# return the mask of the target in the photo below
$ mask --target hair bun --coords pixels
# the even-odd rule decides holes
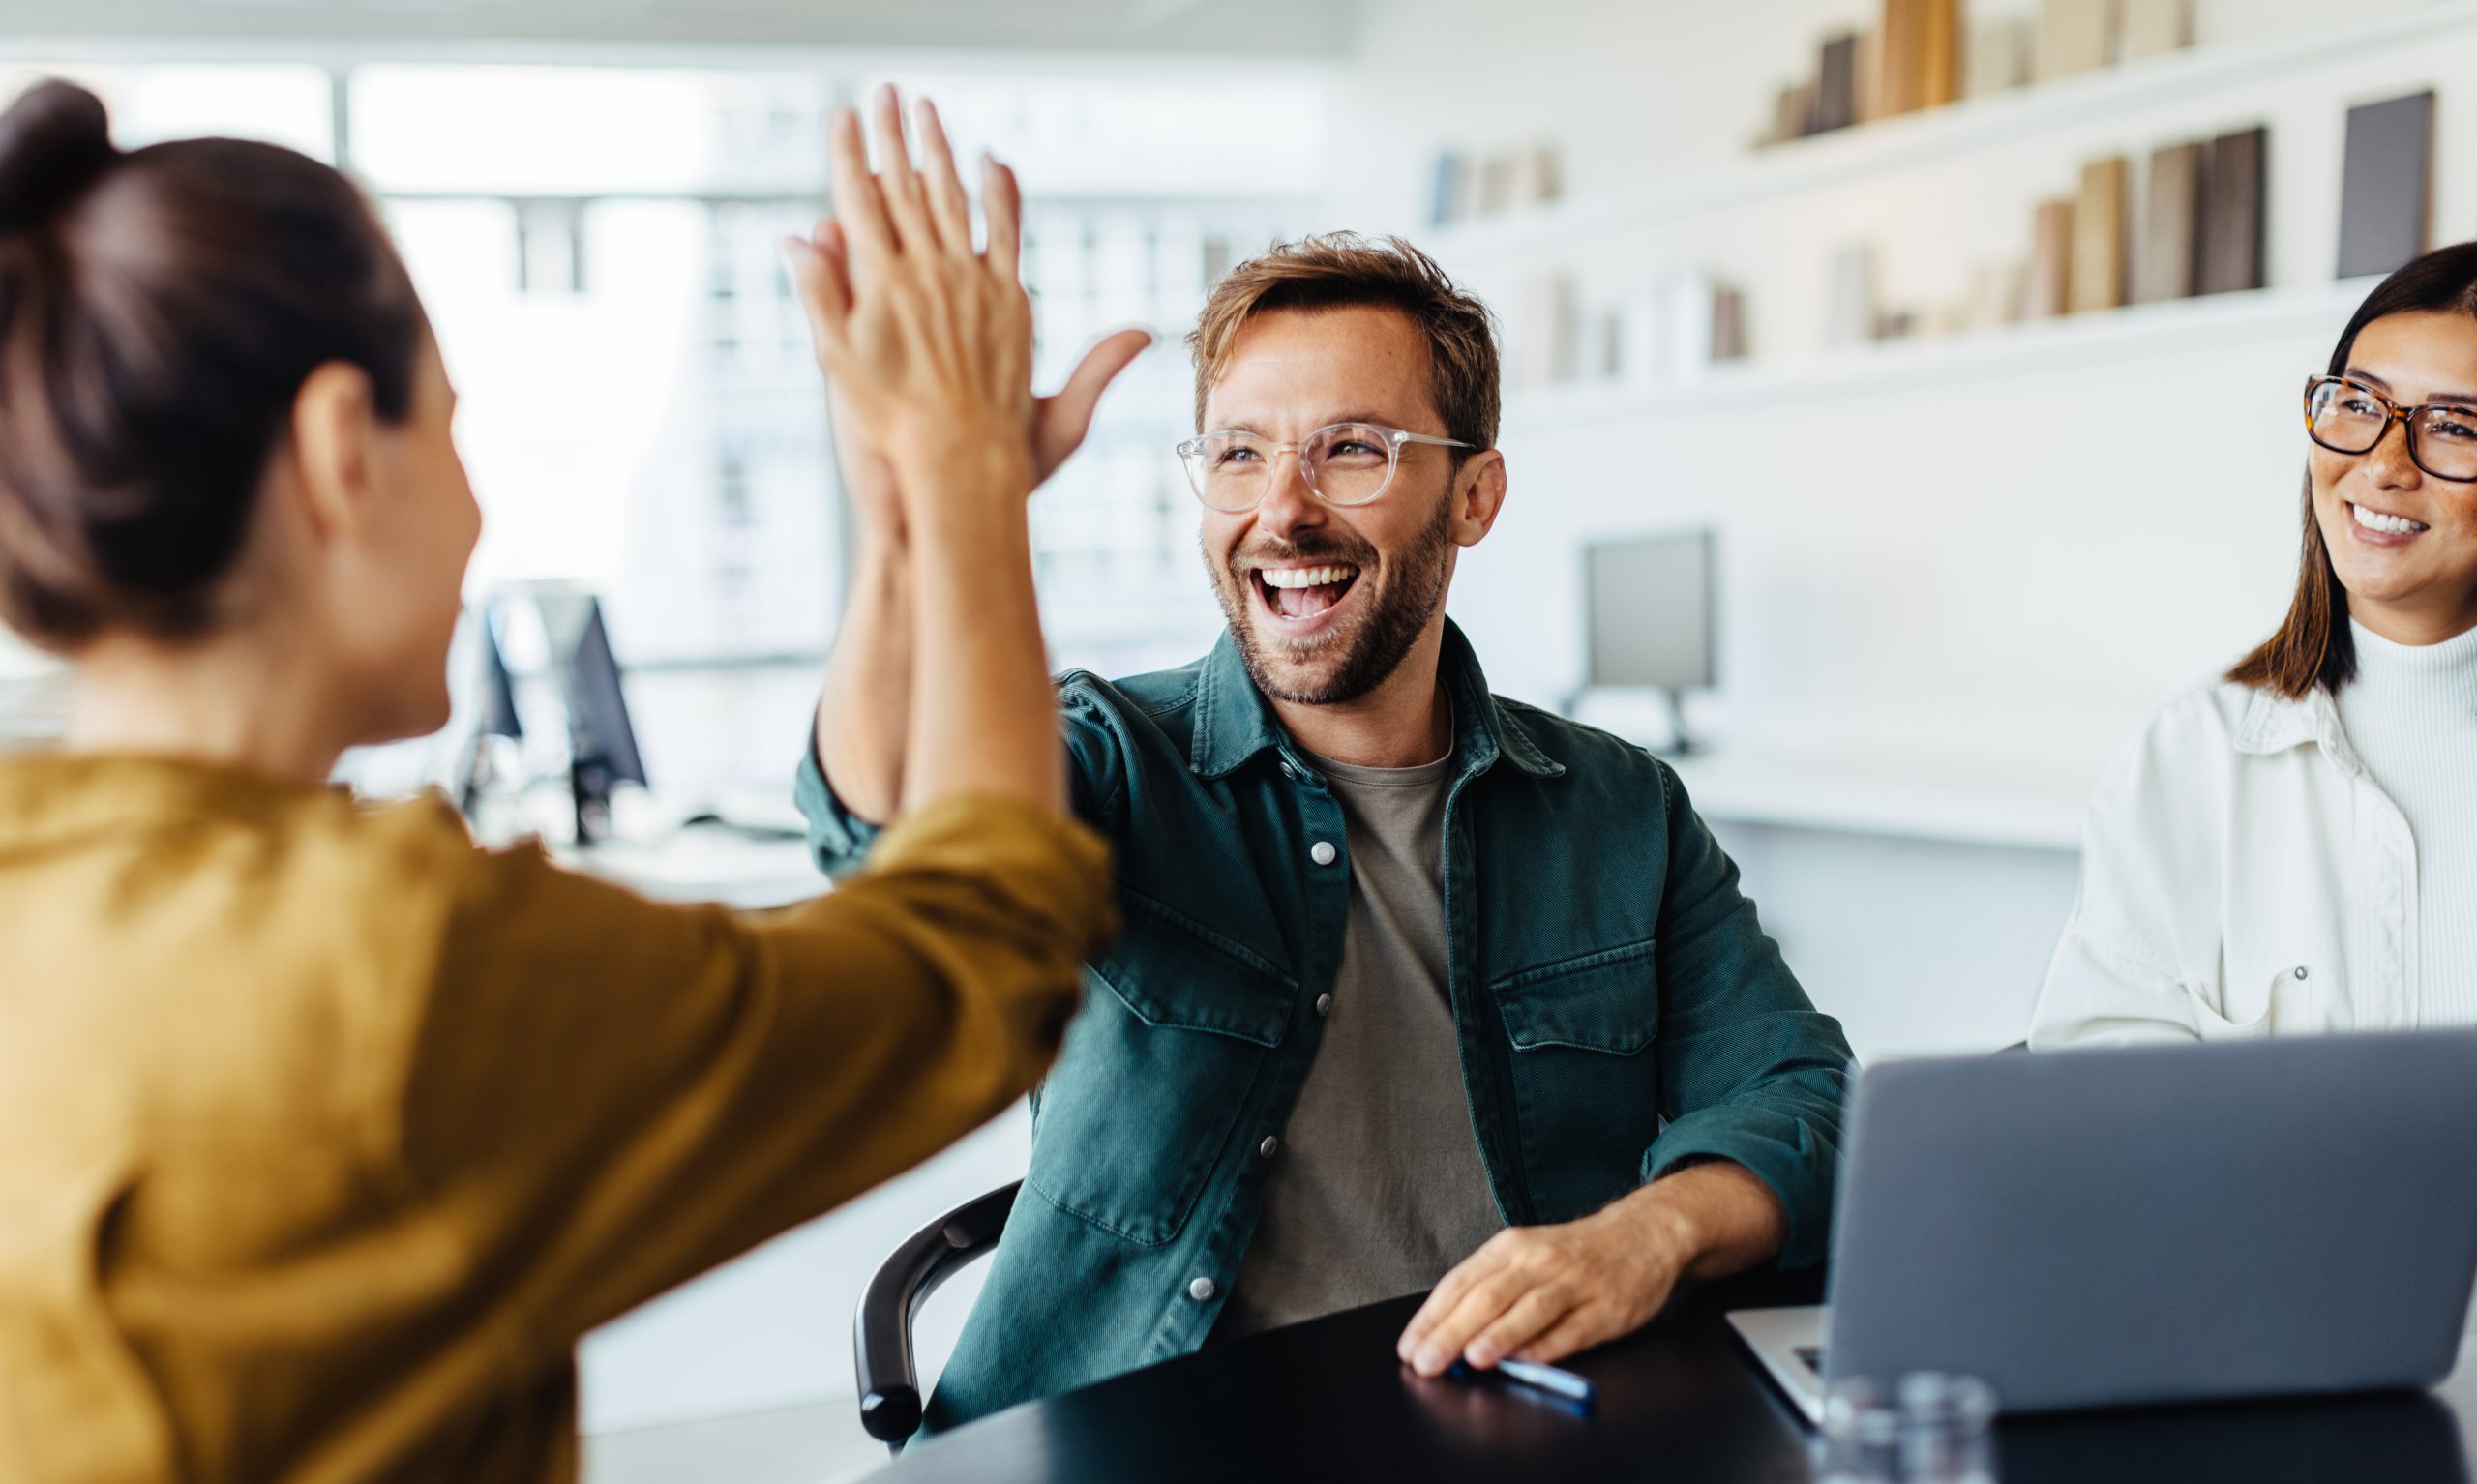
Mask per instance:
[[[101,100],[90,91],[60,79],[37,82],[0,116],[0,233],[23,230],[39,223],[101,176],[120,154],[110,140],[107,113]]]

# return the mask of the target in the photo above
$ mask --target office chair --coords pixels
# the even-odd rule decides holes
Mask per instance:
[[[947,1278],[996,1248],[1021,1186],[1020,1180],[985,1194],[939,1217],[902,1243],[883,1261],[865,1287],[854,1323],[855,1379],[863,1429],[898,1455],[921,1421],[923,1406],[912,1345],[912,1326],[921,1305]]]

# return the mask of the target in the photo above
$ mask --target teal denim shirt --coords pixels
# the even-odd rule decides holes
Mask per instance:
[[[1035,1103],[1030,1167],[986,1285],[929,1408],[928,1427],[940,1428],[1197,1350],[1213,1326],[1254,1228],[1279,1136],[1314,1059],[1348,917],[1350,854],[1342,808],[1309,759],[1281,729],[1226,635],[1209,657],[1181,668],[1113,683],[1077,671],[1059,679],[1076,811],[1114,842],[1124,934],[1089,970],[1087,999]],[[1814,1009],[1758,923],[1733,865],[1691,811],[1675,773],[1637,747],[1521,703],[1492,697],[1466,640],[1448,625],[1442,666],[1459,726],[1445,825],[1448,983],[1472,1123],[1496,1202],[1508,1225],[1558,1223],[1581,1218],[1683,1162],[1723,1158],[1746,1167],[1776,1193],[1789,1218],[1782,1267],[1812,1265],[1825,1255],[1849,1049],[1835,1021]],[[831,873],[858,865],[876,832],[834,799],[811,752],[797,783],[819,862]]]

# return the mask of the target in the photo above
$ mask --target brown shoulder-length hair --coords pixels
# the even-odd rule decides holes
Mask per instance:
[[[2355,676],[2356,664],[2347,599],[2325,546],[2314,509],[2311,468],[2304,483],[2300,571],[2288,613],[2277,632],[2226,673],[2226,679],[2299,700],[2318,687],[2334,693]],[[2430,252],[2391,275],[2370,293],[2346,325],[2330,359],[2328,374],[2344,375],[2359,333],[2371,322],[2396,313],[2455,312],[2477,318],[2477,243],[2463,243]]]
[[[1258,312],[1283,309],[1390,308],[1407,315],[1423,336],[1430,354],[1432,398],[1447,435],[1473,445],[1454,452],[1456,467],[1475,451],[1495,446],[1500,413],[1499,359],[1492,316],[1483,303],[1457,285],[1431,257],[1398,236],[1372,241],[1352,232],[1333,232],[1280,245],[1234,269],[1211,291],[1197,326],[1187,338],[1196,371],[1194,414],[1200,432],[1210,385],[1226,371],[1240,329]]]

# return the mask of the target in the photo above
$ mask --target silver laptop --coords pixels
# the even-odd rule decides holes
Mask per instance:
[[[1734,1312],[1729,1320],[1771,1376],[1812,1420],[1831,1381],[1931,1370],[1976,1375],[1990,1383],[2006,1412],[2428,1385],[2454,1367],[2477,1268],[2477,1031],[2445,1031],[1895,1062],[1862,1071],[1851,1099],[1827,1307]]]

